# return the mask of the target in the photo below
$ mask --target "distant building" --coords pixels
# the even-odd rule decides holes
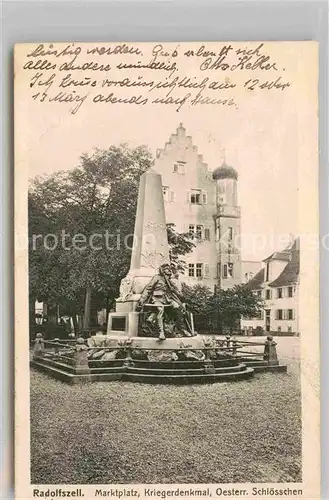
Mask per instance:
[[[257,261],[242,261],[241,264],[241,271],[242,283],[246,283],[252,279],[261,269],[262,265],[261,262]]]
[[[211,172],[194,144],[190,136],[186,135],[186,130],[181,123],[176,131],[162,149],[157,149],[155,164],[155,168],[162,176],[164,198],[167,223],[174,223],[177,231],[192,234],[195,240],[196,246],[191,253],[184,257],[188,267],[182,280],[191,286],[200,283],[208,286],[213,290],[217,287],[225,289],[231,287],[244,281],[239,244],[240,240],[240,234],[241,212],[238,204],[237,187],[238,175],[235,169],[229,165],[223,160],[221,166]],[[254,271],[250,268],[243,273],[257,272],[259,268]]]
[[[299,248],[299,241],[297,238],[293,244],[282,251],[274,253],[263,261],[263,267],[245,286],[266,301],[265,302],[264,312],[257,318],[248,319],[244,318],[241,322],[242,329],[252,329],[259,327],[268,332],[289,332],[298,333],[298,308],[300,253]]]

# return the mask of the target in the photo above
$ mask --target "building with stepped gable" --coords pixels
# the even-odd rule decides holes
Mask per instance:
[[[238,202],[238,173],[234,168],[228,165],[224,159],[219,167],[212,171],[208,167],[193,141],[191,136],[187,135],[185,127],[181,123],[174,134],[172,134],[163,149],[158,149],[156,153],[155,168],[162,176],[164,198],[167,223],[174,223],[176,231],[190,233],[193,237],[196,245],[192,252],[184,257],[188,266],[182,280],[191,286],[200,283],[208,286],[213,290],[217,287],[225,289],[244,282],[255,274],[259,268],[259,264],[254,262],[241,262],[240,248],[241,218],[241,212]]]

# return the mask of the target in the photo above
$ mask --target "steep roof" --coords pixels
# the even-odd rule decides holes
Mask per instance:
[[[263,283],[264,283],[265,274],[265,270],[263,267],[258,273],[254,275],[252,279],[247,282],[244,286],[245,286],[245,288],[252,290],[260,289]]]
[[[280,260],[287,261],[287,264],[279,276],[274,280],[267,284],[271,287],[280,287],[292,285],[298,281],[300,265],[300,258],[299,241],[297,238],[290,247],[288,247],[281,252],[276,252],[263,261],[266,262],[273,260]],[[264,283],[265,277],[265,270],[264,268],[256,274],[250,281],[245,284],[245,287],[251,290],[256,290],[261,288]]]
[[[280,275],[273,281],[268,286],[275,287],[288,286],[292,284],[297,282],[299,274],[300,266],[300,253],[296,246],[291,249],[291,259],[286,266]]]
[[[273,260],[278,260],[285,261],[289,262],[291,258],[291,252],[285,251],[281,251],[283,252],[275,252],[265,259],[264,258],[263,262],[267,262]]]

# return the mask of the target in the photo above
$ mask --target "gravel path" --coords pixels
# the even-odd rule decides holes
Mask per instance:
[[[195,386],[155,386],[122,382],[102,382],[78,386],[70,386],[31,370],[31,472],[33,484],[187,483],[276,482],[301,481],[301,421],[299,371],[294,360],[287,374],[261,374],[248,381]]]

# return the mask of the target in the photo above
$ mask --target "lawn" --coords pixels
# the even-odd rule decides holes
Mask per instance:
[[[299,370],[298,366],[299,338],[279,338],[278,353],[288,366],[288,374],[259,374],[249,381],[189,386],[155,386],[122,382],[102,382],[78,386],[70,386],[31,370],[31,478],[33,484],[194,483],[267,482],[301,482],[301,416]]]

